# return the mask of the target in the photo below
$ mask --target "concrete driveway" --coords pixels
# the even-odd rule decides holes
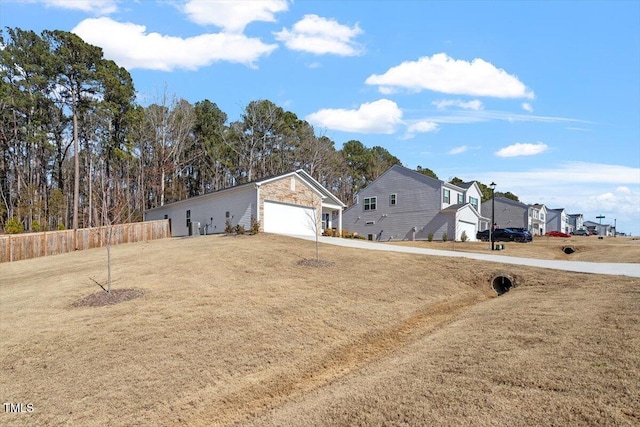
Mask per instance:
[[[424,255],[466,258],[508,264],[529,266],[566,271],[610,275],[617,275],[635,277],[640,277],[640,263],[602,263],[521,258],[501,255],[438,250],[393,245],[356,239],[348,239],[320,236],[319,242],[333,245],[370,250],[410,253]],[[303,236],[291,236],[307,240],[315,241],[315,237]]]

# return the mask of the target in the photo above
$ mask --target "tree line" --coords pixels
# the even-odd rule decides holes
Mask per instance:
[[[346,141],[339,150],[330,138],[317,134],[310,124],[268,100],[252,100],[243,109],[239,119],[229,122],[227,114],[207,98],[194,104],[165,91],[147,107],[136,104],[134,83],[127,70],[104,58],[100,48],[88,44],[70,32],[45,30],[41,34],[16,28],[6,28],[0,34],[0,216],[0,228],[14,232],[88,227],[142,220],[143,211],[171,202],[302,168],[342,200],[349,204],[354,194],[400,160],[379,145],[369,148],[357,140]],[[419,168],[420,172],[436,177],[429,168]]]

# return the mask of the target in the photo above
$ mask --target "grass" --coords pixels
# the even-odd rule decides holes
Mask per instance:
[[[638,279],[569,273],[464,260],[321,246],[320,257],[334,263],[326,267],[308,267],[298,261],[315,258],[315,243],[271,235],[235,237],[212,236],[113,246],[113,289],[135,288],[145,293],[139,298],[106,307],[74,307],[74,303],[100,290],[91,279],[103,280],[106,275],[106,251],[98,249],[0,265],[0,397],[3,402],[33,403],[34,413],[0,414],[1,425],[311,425],[634,425],[640,421],[640,322],[640,283]],[[517,277],[519,286],[498,299],[488,284],[490,278],[501,270]]]

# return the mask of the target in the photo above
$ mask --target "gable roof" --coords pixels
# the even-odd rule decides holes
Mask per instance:
[[[299,176],[302,179],[322,194],[324,197],[329,199],[343,208],[347,206],[339,199],[329,191],[316,180],[308,173],[302,169],[298,169],[296,172]]]
[[[264,184],[291,176],[296,176],[304,182],[324,199],[329,199],[341,207],[346,207],[346,205],[313,178],[308,173],[301,169],[283,174],[252,181],[238,185],[221,189],[211,192],[168,203],[164,205],[149,209],[144,212],[147,212],[166,207],[167,206],[205,198],[228,192],[236,191],[244,189],[256,188]]]
[[[507,204],[518,207],[524,209],[529,209],[529,205],[526,204],[522,202],[516,201],[512,199],[500,196],[499,197],[495,197],[495,200],[501,203]],[[482,203],[484,204],[491,203],[491,199],[488,200],[484,202]]]
[[[367,188],[377,181],[381,179],[388,173],[391,171],[395,171],[422,183],[432,186],[445,186],[460,190],[462,192],[475,184],[480,192],[479,188],[476,181],[472,181],[462,184],[466,186],[452,184],[429,176],[403,166],[397,164],[392,166],[360,191],[361,191]]]
[[[477,210],[474,207],[474,206],[469,203],[459,203],[461,204],[457,204],[451,205],[441,210],[441,212],[450,214],[454,214],[459,211],[466,208],[471,209],[471,210],[479,219],[490,220],[490,218],[483,217],[483,216],[479,214]]]

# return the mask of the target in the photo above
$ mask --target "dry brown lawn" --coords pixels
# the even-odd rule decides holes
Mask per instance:
[[[0,398],[3,402],[33,404],[34,412],[17,414],[0,412],[0,425],[147,426],[278,425],[320,426],[385,425],[639,425],[640,417],[640,279],[572,273],[467,260],[321,246],[320,255],[328,264],[316,268],[298,262],[315,254],[314,242],[269,235],[237,237],[212,236],[113,246],[113,289],[136,289],[142,296],[110,306],[76,306],[99,289],[92,279],[104,281],[106,256],[104,248],[0,265]],[[491,277],[499,272],[512,274],[519,286],[499,298],[488,284]]]
[[[574,236],[570,238],[548,237],[534,237],[534,241],[525,244],[513,242],[497,242],[505,245],[505,249],[494,253],[500,255],[529,258],[592,262],[607,262],[640,263],[640,239],[629,237],[607,237],[600,239],[596,236]],[[399,242],[388,242],[396,245],[422,247],[422,248],[484,253],[492,253],[489,242],[449,242],[435,241],[431,242],[423,241],[403,241]],[[568,255],[562,250],[569,246],[575,251]]]

